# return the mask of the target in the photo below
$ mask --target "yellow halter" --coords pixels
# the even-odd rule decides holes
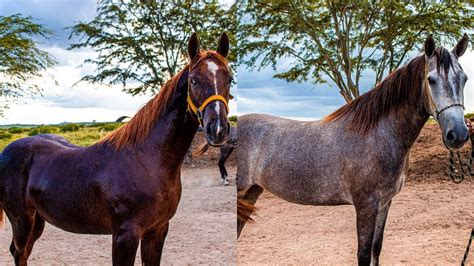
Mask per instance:
[[[187,99],[188,107],[188,111],[192,111],[196,115],[201,126],[203,128],[202,115],[205,109],[211,102],[215,101],[219,101],[223,103],[226,109],[228,115],[229,111],[230,112],[227,101],[223,96],[218,94],[209,96],[198,108],[196,104],[195,105],[190,95],[190,78],[188,77],[188,94]],[[189,68],[188,76],[191,70],[191,68]]]

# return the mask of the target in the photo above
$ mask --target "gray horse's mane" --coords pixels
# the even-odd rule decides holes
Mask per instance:
[[[416,103],[421,95],[420,91],[423,87],[426,76],[426,60],[424,54],[415,58],[406,65],[394,71],[372,89],[348,103],[329,115],[322,119],[322,123],[328,123],[342,119],[346,119],[348,129],[357,132],[361,134],[365,134],[377,125],[380,120],[388,115],[392,110]],[[442,66],[446,72],[453,66],[449,51],[442,47],[436,49],[434,54],[437,58],[438,73]]]

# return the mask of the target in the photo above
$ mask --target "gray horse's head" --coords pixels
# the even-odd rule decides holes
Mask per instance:
[[[428,111],[437,121],[441,129],[444,145],[450,149],[458,149],[462,147],[469,137],[468,129],[465,123],[464,116],[464,97],[463,95],[464,87],[468,78],[458,61],[459,57],[463,55],[467,48],[468,44],[468,38],[465,34],[451,52],[442,47],[437,48],[433,39],[430,35],[425,42],[425,56],[427,64],[426,86],[429,98]]]

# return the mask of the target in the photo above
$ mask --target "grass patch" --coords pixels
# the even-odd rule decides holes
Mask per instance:
[[[15,126],[8,128],[0,128],[0,150],[2,150],[12,142],[19,139],[40,134],[55,134],[63,137],[72,143],[79,146],[89,146],[95,143],[109,132],[114,130],[121,126],[124,123],[97,123],[88,125],[69,123],[71,124],[55,125],[47,125],[24,127],[15,125]]]

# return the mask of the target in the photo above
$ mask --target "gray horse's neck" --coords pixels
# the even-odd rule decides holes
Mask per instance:
[[[392,135],[398,143],[401,143],[406,149],[410,149],[413,145],[419,135],[429,116],[421,104],[420,106],[408,106],[402,107],[396,112],[392,112],[392,114],[388,116],[384,119],[387,124],[392,131]],[[423,102],[421,98],[419,102]]]

